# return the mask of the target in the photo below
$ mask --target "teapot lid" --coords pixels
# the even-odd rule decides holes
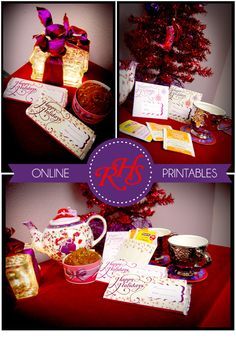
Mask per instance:
[[[67,224],[74,223],[80,221],[80,217],[77,215],[77,211],[72,209],[69,207],[66,208],[58,209],[57,214],[53,219],[49,221],[49,223],[51,226],[55,226]]]

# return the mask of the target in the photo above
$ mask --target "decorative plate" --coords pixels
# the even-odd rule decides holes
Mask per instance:
[[[202,139],[196,136],[191,133],[192,128],[191,125],[185,125],[181,127],[180,130],[183,131],[190,133],[192,138],[192,141],[199,144],[206,145],[212,145],[216,143],[216,139],[212,132],[208,131],[205,131],[208,136],[208,138],[206,139]]]
[[[182,276],[177,273],[177,270],[175,266],[174,265],[170,265],[168,268],[168,276],[169,278],[185,280],[189,283],[201,282],[202,281],[206,279],[208,275],[207,270],[203,268],[198,271],[194,272],[195,273],[191,276]]]

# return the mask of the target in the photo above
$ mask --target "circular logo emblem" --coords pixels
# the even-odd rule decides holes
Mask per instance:
[[[135,203],[139,201],[148,193],[151,188],[152,184],[153,163],[150,154],[140,144],[126,139],[118,138],[116,139],[112,139],[103,143],[98,147],[95,150],[90,157],[88,162],[89,170],[89,180],[88,182],[91,190],[97,198],[103,201],[104,203],[115,206],[127,206]]]

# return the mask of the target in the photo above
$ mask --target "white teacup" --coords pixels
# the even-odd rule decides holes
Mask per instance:
[[[187,270],[190,274],[194,272],[195,269],[198,269],[206,265],[211,262],[211,257],[207,251],[208,241],[206,238],[200,236],[192,235],[176,235],[168,238],[170,257],[172,262],[177,269],[185,271]]]
[[[218,127],[218,126],[222,120],[226,116],[226,112],[221,108],[212,104],[200,101],[195,101],[193,105],[197,108],[191,118],[192,126],[192,128],[191,133],[196,136],[200,138],[205,139],[209,138],[209,132],[212,131],[216,131]]]

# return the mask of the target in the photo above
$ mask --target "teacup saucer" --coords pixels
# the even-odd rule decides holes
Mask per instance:
[[[216,143],[216,139],[212,132],[208,131],[205,131],[208,137],[207,139],[201,139],[201,138],[196,136],[191,133],[192,128],[191,125],[185,125],[180,128],[181,132],[182,131],[190,133],[193,142],[204,145],[212,145]]]
[[[178,274],[176,269],[174,265],[170,265],[168,268],[168,276],[169,278],[186,280],[189,284],[190,283],[200,282],[206,279],[208,275],[207,270],[203,268],[198,271],[194,272],[194,275],[192,276],[182,276]]]
[[[232,135],[232,120],[227,118],[226,118],[222,120],[219,124],[217,129],[222,131],[229,135]]]
[[[169,264],[170,262],[170,256],[168,255],[163,255],[162,258],[158,259],[157,258],[153,258],[150,262],[151,265],[165,266]]]

